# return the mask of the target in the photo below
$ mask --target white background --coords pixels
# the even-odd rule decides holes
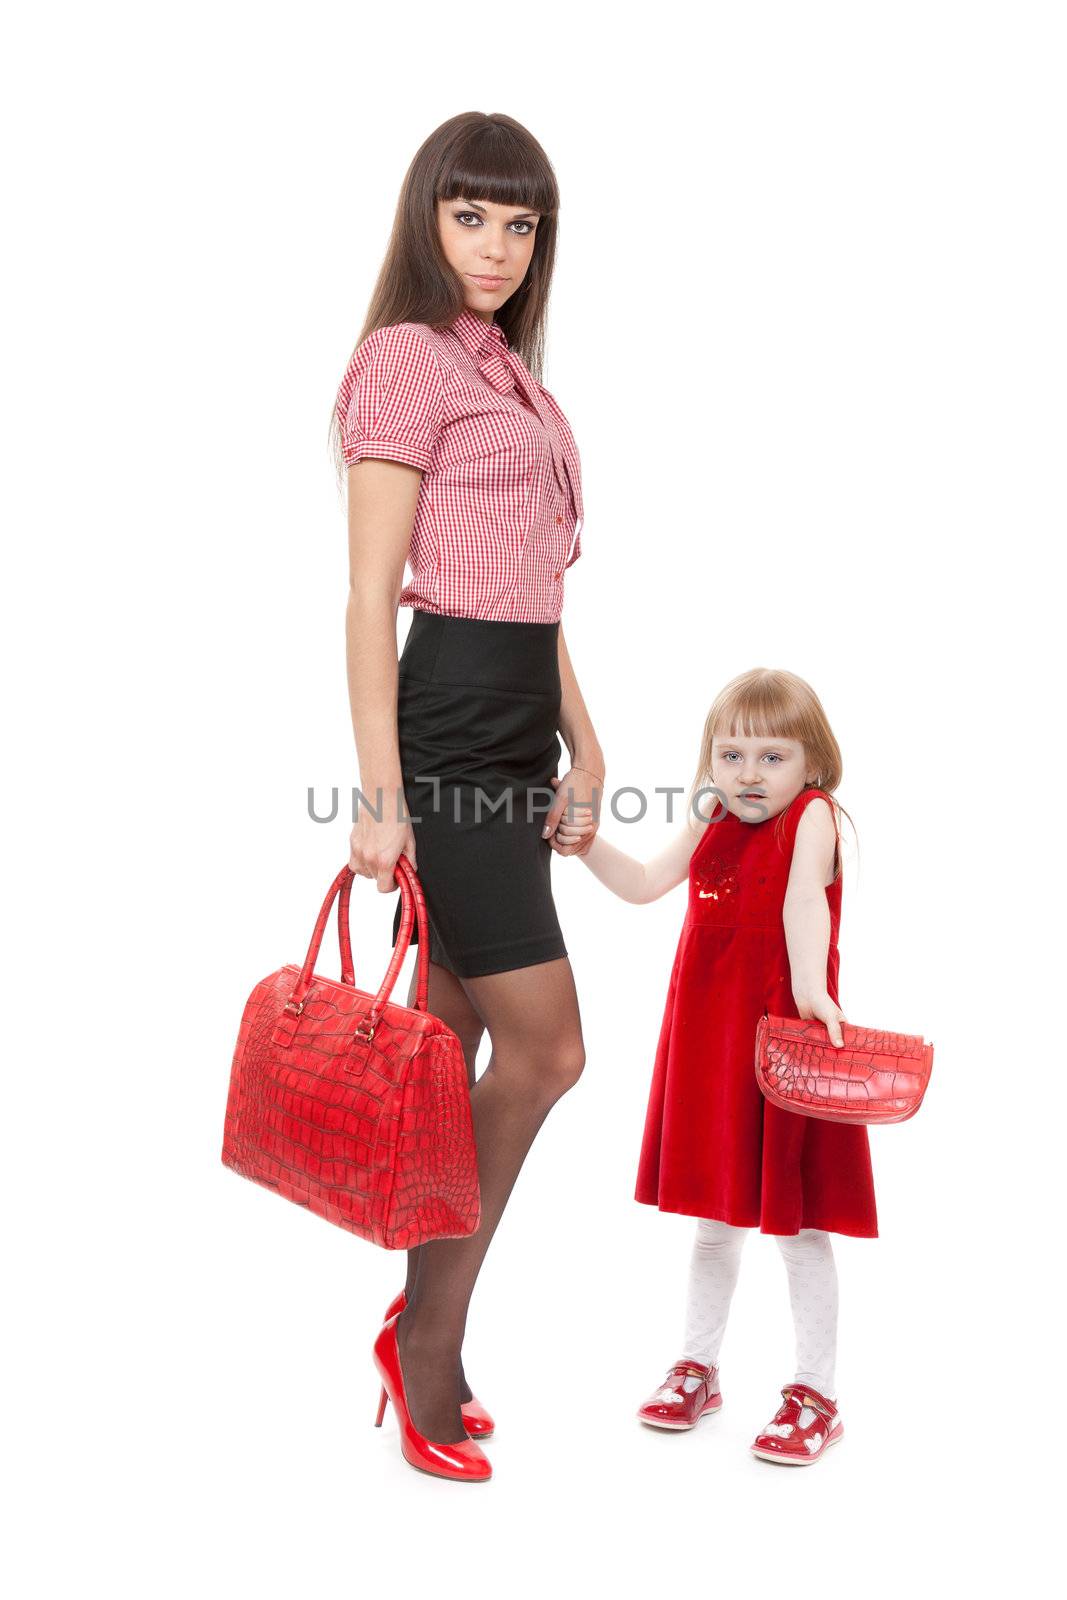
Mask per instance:
[[[1045,1484],[1060,1447],[1061,1321],[1049,1278],[1060,1260],[1059,848],[1063,829],[1059,665],[1064,403],[1063,8],[1022,3],[469,8],[216,4],[35,7],[16,24],[3,70],[9,285],[4,301],[9,749],[6,979],[8,1436],[18,1595],[251,1595],[662,1592],[886,1593],[1037,1575],[1052,1547]],[[552,863],[579,994],[589,1064],[536,1143],[479,1283],[465,1355],[476,1390],[498,1417],[493,1483],[476,1489],[424,1478],[402,1464],[393,1421],[376,1433],[370,1344],[403,1263],[236,1178],[218,1160],[230,1060],[244,998],[262,975],[303,955],[322,893],[346,858],[348,823],[311,823],[305,793],[357,782],[344,677],[345,529],[325,450],[327,420],[384,249],[401,177],[418,144],[444,118],[471,108],[508,111],[532,129],[554,161],[564,197],[546,380],[570,417],[582,452],[587,516],[582,558],[568,573],[564,629],[616,785],[689,784],[707,706],[728,677],[758,663],[797,670],[820,692],[845,753],[842,799],[860,828],[845,887],[841,996],[853,1021],[925,1033],[937,1045],[934,1085],[917,1120],[872,1134],[882,1238],[840,1241],[842,1446],[808,1474],[761,1466],[746,1451],[793,1368],[785,1276],[770,1240],[751,1238],[722,1359],[725,1412],[689,1436],[651,1434],[631,1414],[678,1353],[691,1224],[631,1200],[648,1079],[686,891],[641,909],[615,901],[577,860]],[[395,903],[364,880],[355,895],[357,973],[378,984]],[[672,831],[656,807],[639,827],[606,819],[605,837],[645,857]]]

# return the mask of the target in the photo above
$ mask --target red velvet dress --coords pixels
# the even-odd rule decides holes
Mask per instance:
[[[754,1036],[761,1013],[796,1017],[782,914],[798,821],[806,806],[826,796],[814,789],[802,791],[780,816],[751,824],[730,813],[708,825],[690,860],[688,907],[673,965],[658,1044],[638,1173],[636,1200],[666,1210],[784,1235],[809,1227],[869,1238],[878,1234],[867,1128],[813,1119],[775,1107],[765,1100],[754,1077]],[[826,888],[831,922],[826,989],[837,1003],[841,878]]]

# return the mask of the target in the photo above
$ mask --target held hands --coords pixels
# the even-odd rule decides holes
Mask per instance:
[[[603,791],[595,775],[573,767],[562,779],[553,775],[550,781],[558,792],[542,828],[542,837],[547,838],[555,852],[564,855],[583,855],[588,851],[599,826],[599,817],[594,815],[594,794],[602,797]]]
[[[832,1044],[837,1047],[843,1047],[843,1037],[840,1024],[847,1019],[841,1010],[825,991],[817,993],[806,994],[794,992],[794,999],[800,1017],[805,1020],[818,1020],[826,1026]]]

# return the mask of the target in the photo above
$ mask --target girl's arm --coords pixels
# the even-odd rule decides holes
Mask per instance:
[[[594,837],[590,845],[581,854],[582,859],[597,878],[622,899],[632,904],[646,904],[661,897],[688,877],[690,859],[709,822],[698,823],[686,819],[666,847],[647,862],[638,861],[599,836]]]
[[[793,994],[800,1018],[823,1021],[834,1046],[843,1045],[840,1023],[845,1015],[827,993],[827,967],[830,933],[830,913],[824,886],[831,880],[837,837],[834,819],[826,802],[809,804],[799,821],[783,910],[783,919],[789,959]]]

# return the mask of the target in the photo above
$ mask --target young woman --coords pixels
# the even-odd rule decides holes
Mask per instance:
[[[331,424],[338,467],[347,470],[350,571],[347,629],[349,689],[362,792],[380,816],[362,805],[351,838],[351,867],[391,893],[396,859],[404,852],[421,875],[431,924],[429,1006],[462,1040],[469,1070],[482,1202],[481,1227],[467,1239],[434,1241],[409,1252],[406,1288],[391,1305],[374,1350],[386,1397],[393,1399],[406,1460],[437,1475],[477,1482],[492,1472],[478,1441],[492,1433],[492,1420],[467,1387],[460,1357],[468,1303],[484,1256],[531,1143],[552,1105],[578,1078],[585,1060],[578,1001],[550,888],[551,852],[580,853],[554,833],[568,803],[593,811],[593,788],[604,783],[603,755],[571,663],[560,623],[565,571],[579,556],[582,501],[578,452],[562,410],[538,380],[555,249],[558,191],[551,166],[536,139],[508,116],[466,113],[443,123],[419,149],[403,182],[393,233],[362,334],[341,383]],[[402,655],[397,662],[397,608],[414,612]],[[493,1049],[486,1070],[475,1082],[475,1055],[486,1029]],[[572,761],[555,792],[562,735]]]

